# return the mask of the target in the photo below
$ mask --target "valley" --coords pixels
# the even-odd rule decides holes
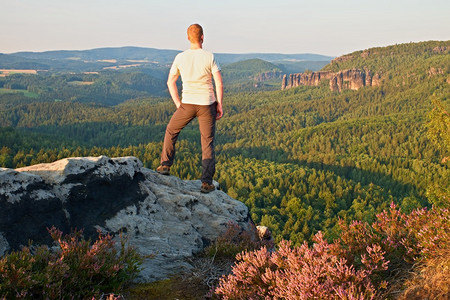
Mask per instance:
[[[430,207],[437,198],[435,186],[449,186],[450,170],[441,158],[446,155],[427,138],[427,126],[434,101],[448,107],[450,99],[450,54],[448,41],[405,44],[359,51],[336,59],[325,67],[311,71],[330,72],[364,68],[383,75],[380,84],[352,89],[331,89],[328,81],[310,85],[299,85],[280,91],[282,75],[291,73],[281,66],[259,57],[238,56],[245,59],[235,62],[230,56],[222,55],[226,95],[224,101],[225,117],[217,125],[217,180],[224,191],[247,205],[255,223],[269,227],[277,241],[288,239],[297,245],[310,240],[320,229],[329,240],[338,235],[337,223],[340,219],[372,222],[377,214],[394,202],[406,213],[418,207]],[[75,156],[136,156],[149,168],[155,169],[158,164],[165,126],[175,108],[168,96],[165,80],[169,66],[152,64],[118,70],[101,70],[108,64],[113,64],[111,56],[99,56],[100,50],[92,50],[84,54],[62,53],[25,54],[16,64],[53,64],[53,71],[34,74],[13,74],[0,78],[0,167],[15,168]],[[183,179],[197,179],[200,174],[200,147],[197,124],[193,122],[181,133],[173,174]],[[125,55],[115,49],[116,64],[126,60],[144,64],[142,55]],[[146,57],[148,61],[169,62],[174,52],[157,52],[161,57]],[[65,56],[85,58],[98,61],[81,67],[81,61],[67,60]],[[62,69],[63,63],[51,55],[64,59],[67,63]],[[272,57],[273,61],[287,59],[280,57]]]

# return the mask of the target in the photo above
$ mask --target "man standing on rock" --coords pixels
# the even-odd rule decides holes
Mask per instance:
[[[202,27],[197,24],[192,24],[187,30],[187,35],[190,42],[190,48],[176,56],[169,73],[167,85],[171,96],[177,108],[167,126],[164,139],[164,143],[161,158],[161,165],[157,168],[157,172],[164,175],[170,175],[170,168],[173,163],[175,152],[175,144],[181,130],[192,120],[197,116],[198,119],[201,137],[202,155],[202,163],[201,192],[208,193],[215,190],[212,180],[215,170],[215,157],[214,146],[215,124],[223,115],[222,103],[223,95],[223,88],[221,70],[212,53],[202,49],[204,36]],[[176,82],[180,74],[183,86],[182,93],[182,98],[180,99],[177,88]],[[211,77],[214,78],[216,89],[216,95],[215,95]]]

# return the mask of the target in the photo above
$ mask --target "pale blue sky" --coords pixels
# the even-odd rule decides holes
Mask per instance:
[[[205,48],[214,52],[242,53],[257,52],[298,53],[314,53],[335,56],[372,47],[430,40],[450,40],[450,0],[361,0],[335,1],[271,0],[98,0],[0,0],[0,53],[9,53],[19,51],[32,51],[86,49],[116,46],[136,46],[183,50],[188,46],[185,33],[188,24],[201,23],[205,32]]]

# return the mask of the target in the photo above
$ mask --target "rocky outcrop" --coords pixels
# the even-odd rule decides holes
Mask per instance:
[[[450,53],[450,46],[435,46],[437,47],[433,48],[433,53],[442,54],[446,54]]]
[[[303,85],[308,86],[315,86],[319,85],[322,80],[331,79],[334,73],[327,71],[321,71],[317,72],[312,72],[304,73],[290,74],[288,79],[286,75],[284,75],[282,85],[282,89],[286,89]]]
[[[377,86],[381,84],[381,77],[379,73],[374,74],[370,71],[351,69],[337,72],[325,71],[312,72],[292,74],[283,76],[281,90],[302,86],[318,86],[322,81],[327,80],[329,81],[329,86],[332,91],[340,91],[347,89],[357,90],[362,87],[367,86]]]
[[[256,75],[254,76],[254,80],[257,82],[263,82],[269,80],[282,78],[283,74],[281,71],[268,71]]]
[[[428,74],[430,77],[433,76],[441,74],[444,74],[444,72],[442,68],[440,68],[430,67],[428,70]]]
[[[102,156],[99,157],[70,158],[47,164],[41,164],[18,169],[0,169],[0,255],[28,244],[28,240],[33,240],[35,244],[47,244],[52,243],[46,228],[53,225],[67,233],[73,228],[83,228],[86,237],[97,237],[97,229],[115,234],[121,231],[127,234],[131,245],[135,246],[141,254],[155,256],[145,260],[141,274],[141,280],[149,281],[163,278],[190,266],[185,259],[200,251],[225,230],[227,222],[236,222],[245,230],[252,230],[252,224],[248,216],[248,208],[242,203],[233,199],[220,190],[205,194],[200,193],[200,181],[184,181],[173,176],[164,176],[142,166],[141,162],[135,157],[110,158]]]

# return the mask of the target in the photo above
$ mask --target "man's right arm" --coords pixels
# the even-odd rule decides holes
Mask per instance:
[[[218,72],[214,72],[213,75],[214,80],[216,89],[217,107],[217,113],[216,120],[219,120],[223,115],[223,109],[222,105],[223,97],[223,85],[221,73],[220,71],[216,71]]]
[[[171,97],[177,108],[181,105],[181,100],[179,96],[178,89],[176,83],[179,76],[178,74],[174,75],[173,74],[169,74],[167,84]]]

